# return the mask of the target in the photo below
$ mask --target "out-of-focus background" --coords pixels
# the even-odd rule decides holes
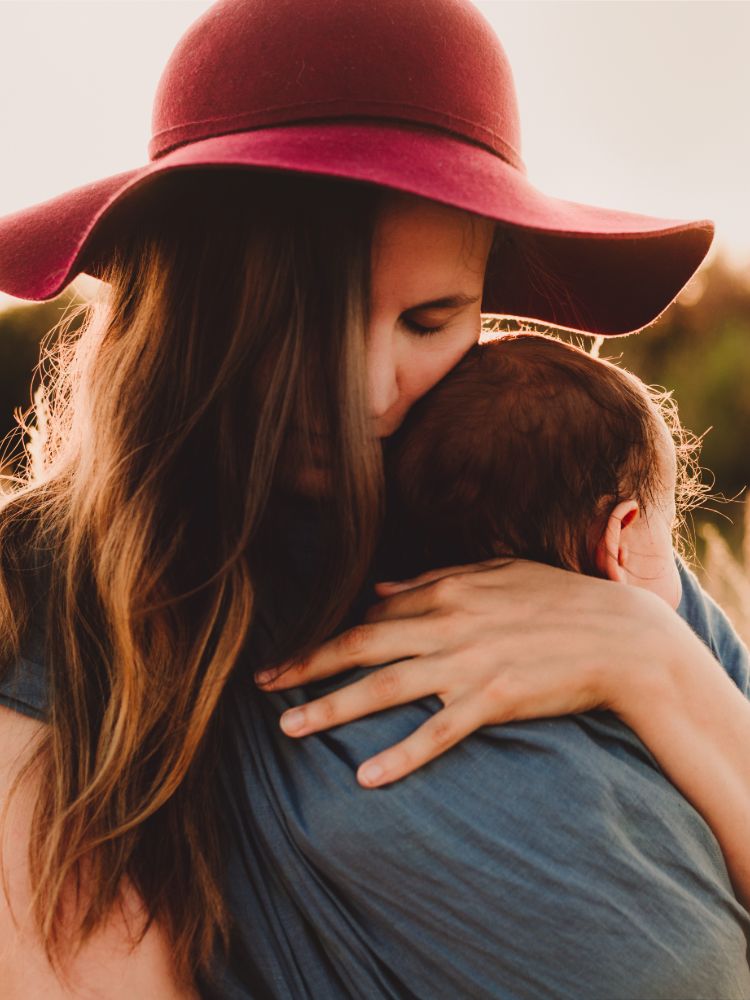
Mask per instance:
[[[702,463],[715,492],[734,501],[713,500],[693,517],[698,573],[750,641],[750,531],[745,532],[745,490],[750,481],[750,266],[750,122],[747,109],[750,102],[750,2],[578,2],[510,2],[476,2],[497,31],[513,66],[521,113],[524,158],[531,180],[544,190],[563,198],[679,219],[714,218],[718,237],[703,267],[663,316],[641,334],[606,340],[599,348],[602,357],[616,358],[646,381],[674,390],[684,425],[704,439]],[[0,2],[0,216],[39,202],[77,186],[146,162],[152,98],[163,66],[180,35],[210,4],[193,0],[19,0]],[[30,376],[39,358],[39,341],[71,304],[94,294],[97,282],[82,275],[52,302],[31,304],[0,295],[0,439],[16,427],[16,413],[30,406]],[[8,457],[0,447],[0,468]]]

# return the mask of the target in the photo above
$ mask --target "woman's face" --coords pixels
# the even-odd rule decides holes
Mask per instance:
[[[431,201],[394,193],[386,203],[375,230],[371,274],[371,316],[367,344],[370,411],[375,435],[386,438],[398,428],[412,404],[443,377],[478,340],[481,332],[481,300],[487,261],[495,223]],[[434,333],[422,333],[418,328],[436,329]]]
[[[479,339],[481,330],[481,302],[485,272],[495,226],[494,222],[445,205],[393,191],[384,202],[374,233],[371,270],[371,315],[367,338],[368,396],[374,436],[389,437],[400,425],[413,403],[438,382]],[[300,469],[296,488],[308,493],[326,490],[325,468]]]

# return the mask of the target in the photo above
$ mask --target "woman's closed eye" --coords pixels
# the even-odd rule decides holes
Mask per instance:
[[[424,326],[407,317],[403,317],[402,321],[407,328],[421,336],[427,336],[438,333],[448,325],[447,322],[436,326]]]

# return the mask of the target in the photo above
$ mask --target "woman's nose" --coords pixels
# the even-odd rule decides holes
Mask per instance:
[[[370,413],[373,419],[380,419],[395,405],[399,397],[398,369],[393,349],[380,350],[376,351],[370,351],[367,358],[368,370],[369,403]]]

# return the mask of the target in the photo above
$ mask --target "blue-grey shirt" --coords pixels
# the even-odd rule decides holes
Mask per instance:
[[[282,711],[365,675],[362,667],[288,692],[261,693],[251,679],[273,637],[257,629],[254,651],[233,678],[220,780],[230,843],[225,892],[236,921],[229,961],[215,963],[220,986],[204,995],[229,1000],[350,1000],[368,998],[547,1000],[745,1000],[750,998],[750,915],[735,897],[720,847],[706,822],[667,778],[642,741],[611,712],[598,711],[484,727],[400,782],[369,791],[356,783],[355,768],[367,758],[409,734],[443,704],[433,695],[296,741],[282,734],[277,721]],[[678,611],[706,643],[740,689],[750,698],[749,654],[722,611],[702,589],[692,572],[678,559],[684,594]],[[44,718],[44,677],[39,633],[15,673],[0,685],[0,701],[28,714]],[[352,623],[375,598],[369,581],[341,629]],[[305,549],[303,532],[299,550],[313,559],[314,543]]]

